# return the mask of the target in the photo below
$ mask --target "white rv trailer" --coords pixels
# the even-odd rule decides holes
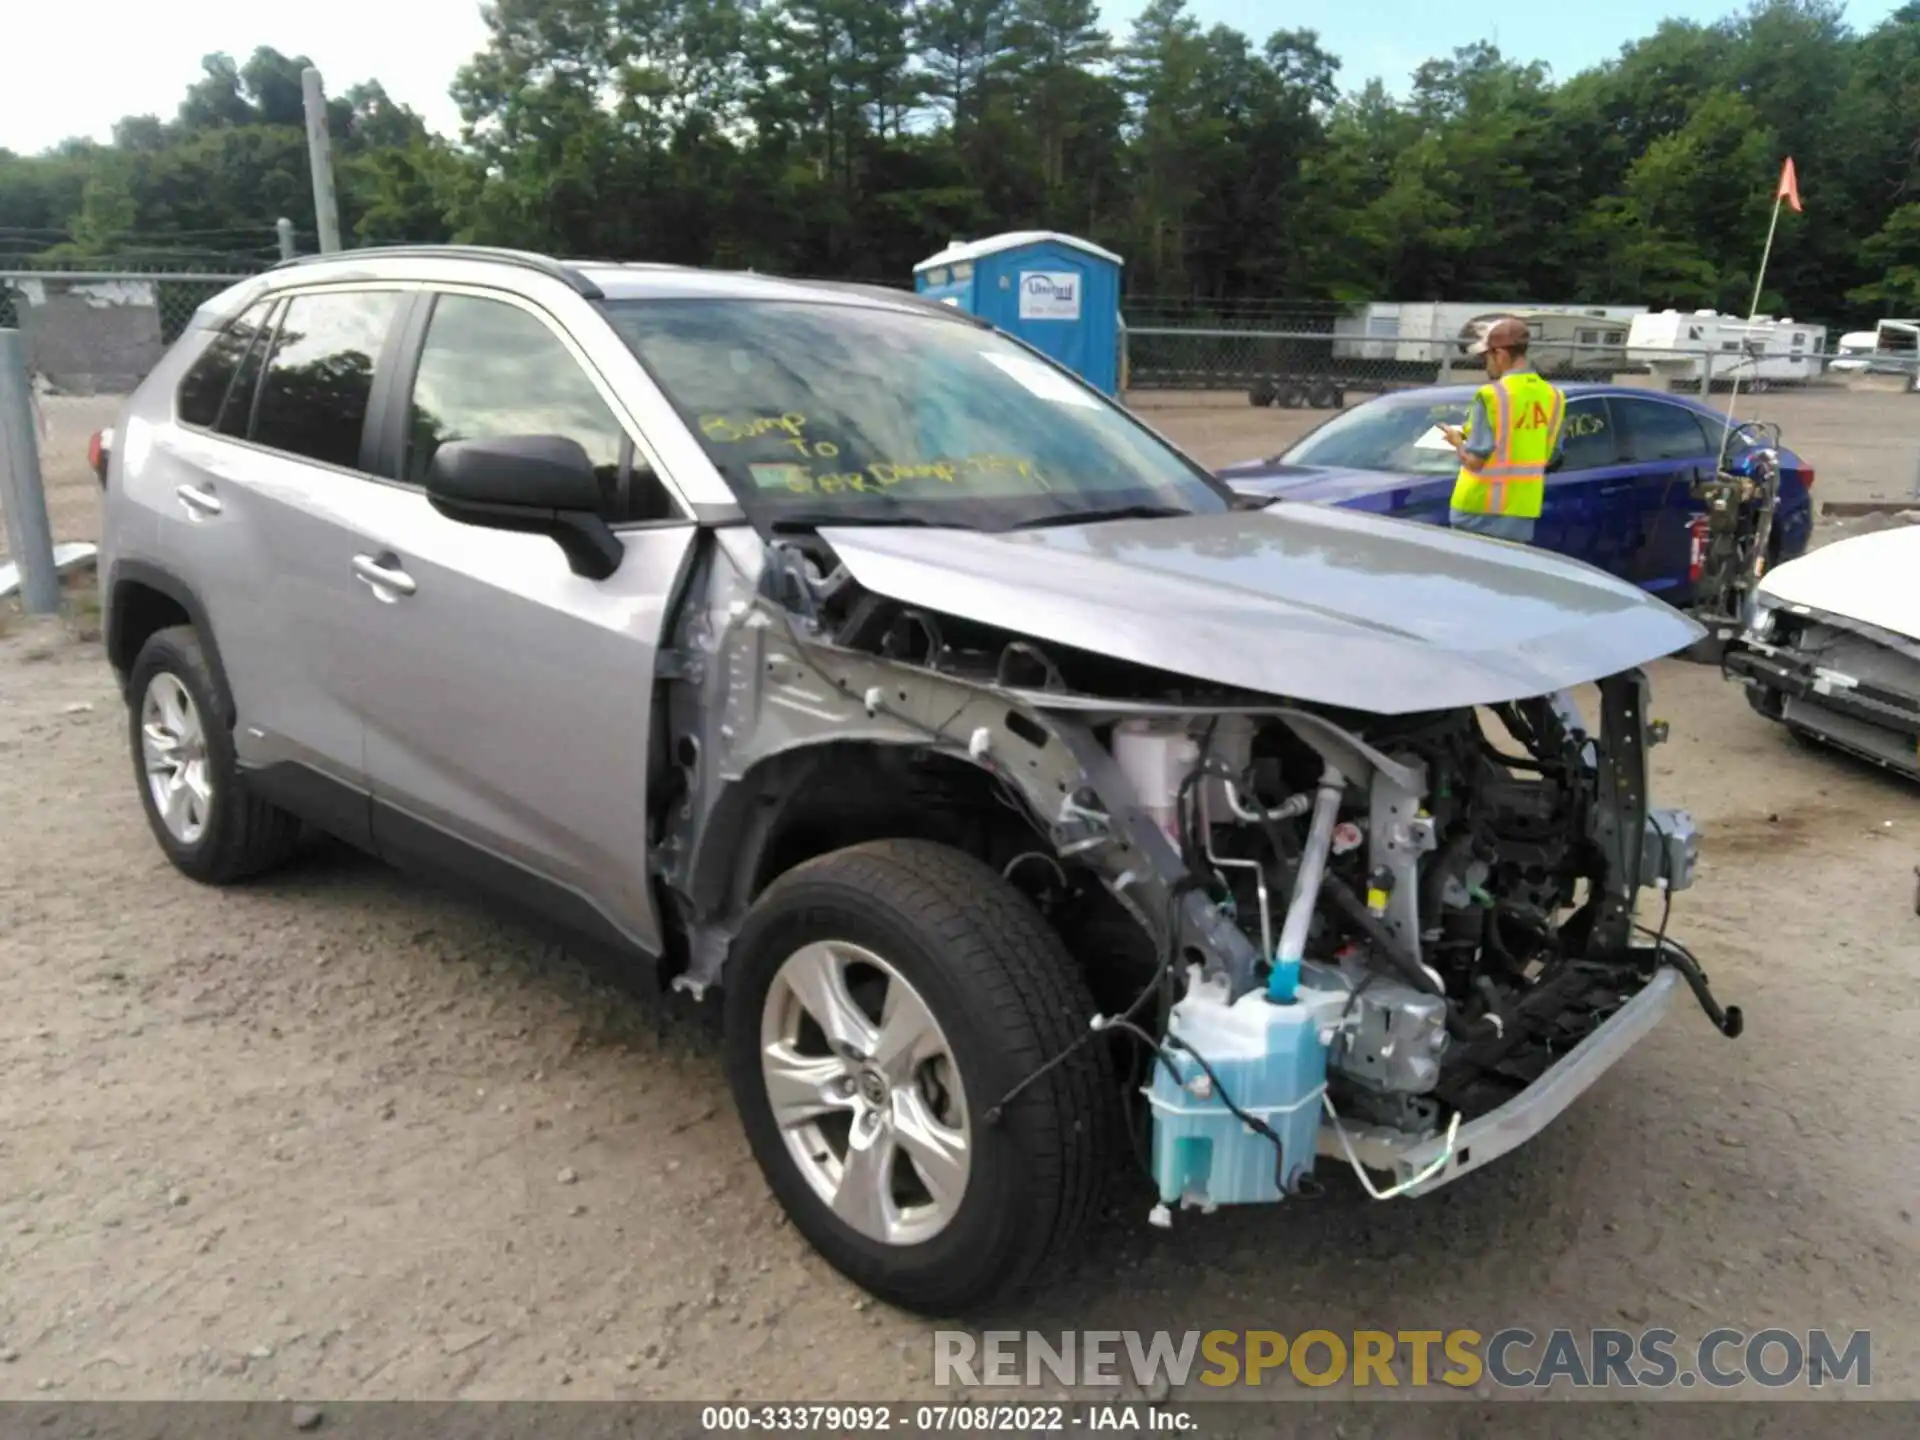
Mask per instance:
[[[1867,367],[1870,372],[1914,375],[1920,367],[1920,319],[1883,319],[1877,323],[1873,336],[1871,359]]]
[[[1689,313],[1672,310],[1643,314],[1631,321],[1627,350],[1629,363],[1643,365],[1674,388],[1697,389],[1704,384],[1722,388],[1738,380],[1742,387],[1806,383],[1819,377],[1824,365],[1826,327],[1769,316],[1742,318],[1703,308]]]
[[[1843,375],[1865,373],[1871,368],[1877,346],[1877,335],[1875,331],[1860,331],[1842,334],[1828,367],[1829,372]]]
[[[1352,313],[1335,319],[1333,357],[1342,360],[1392,361],[1411,365],[1439,363],[1457,358],[1462,339],[1474,322],[1495,314],[1574,315],[1625,322],[1647,313],[1645,306],[1585,306],[1573,304],[1545,304],[1523,301],[1505,305],[1485,302],[1375,302],[1356,307]]]
[[[1630,321],[1583,313],[1529,309],[1494,313],[1471,320],[1458,337],[1458,354],[1451,365],[1454,370],[1480,371],[1481,362],[1472,355],[1471,346],[1482,340],[1498,320],[1512,317],[1526,323],[1530,332],[1530,361],[1542,374],[1553,378],[1610,380],[1627,367],[1626,352]]]
[[[1882,319],[1873,330],[1852,332],[1841,337],[1834,357],[1827,366],[1829,373],[1847,377],[1863,375],[1903,375],[1920,384],[1920,319]]]

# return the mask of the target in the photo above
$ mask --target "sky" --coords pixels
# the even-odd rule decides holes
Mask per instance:
[[[16,0],[4,26],[10,63],[0,91],[0,147],[30,154],[76,134],[106,140],[113,122],[125,114],[154,113],[170,119],[205,53],[224,50],[241,60],[260,43],[314,60],[331,92],[377,77],[392,96],[421,112],[432,127],[452,134],[459,118],[447,92],[452,75],[486,39],[477,0],[325,0],[316,5],[261,4],[259,0],[110,0],[87,21],[46,0]],[[1513,58],[1544,61],[1562,78],[1612,55],[1669,16],[1707,22],[1745,6],[1737,0],[1625,0],[1506,9],[1477,0],[1190,0],[1190,10],[1203,24],[1226,23],[1262,41],[1276,28],[1312,29],[1342,62],[1342,87],[1356,90],[1375,75],[1403,94],[1409,73],[1424,60],[1480,39],[1492,40]],[[1847,16],[1857,28],[1869,28],[1894,10],[1899,0],[1850,0]],[[1121,39],[1146,0],[1105,0],[1102,17]]]

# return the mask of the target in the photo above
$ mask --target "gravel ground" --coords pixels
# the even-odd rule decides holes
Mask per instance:
[[[200,888],[171,871],[147,833],[129,776],[125,717],[86,619],[30,625],[15,617],[0,650],[0,1065],[0,1397],[920,1398],[933,1396],[931,1325],[864,1299],[817,1260],[778,1215],[736,1130],[710,1013],[570,959],[542,935],[330,845],[316,844],[289,873],[226,892]],[[1328,1165],[1325,1199],[1148,1227],[1144,1189],[1123,1187],[1076,1274],[994,1322],[1007,1328],[1139,1329],[1668,1326],[1691,1339],[1717,1326],[1872,1329],[1875,1394],[1920,1400],[1920,1071],[1920,918],[1913,914],[1920,790],[1786,738],[1708,668],[1655,665],[1655,692],[1674,739],[1654,756],[1661,799],[1692,807],[1705,832],[1703,872],[1672,921],[1749,1024],[1739,1041],[1720,1040],[1689,1001],[1535,1143],[1428,1199],[1376,1204]],[[1900,397],[1766,397],[1819,465],[1824,494],[1905,490]],[[1150,414],[1212,462],[1263,453],[1316,417],[1178,400]],[[60,538],[92,538],[91,479],[63,461],[48,465]],[[85,440],[76,402],[55,402],[55,425]]]

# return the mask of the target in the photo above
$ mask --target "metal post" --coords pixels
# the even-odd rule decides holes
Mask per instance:
[[[328,254],[340,250],[339,222],[331,160],[325,96],[318,68],[309,66],[303,70],[302,79],[306,124],[320,251]]]
[[[284,216],[275,221],[279,251],[282,260],[291,260],[295,254],[295,235],[292,221]]]
[[[0,503],[4,503],[9,549],[21,572],[21,597],[28,614],[55,614],[59,607],[59,587],[39,462],[39,441],[32,402],[23,336],[18,330],[0,329]]]

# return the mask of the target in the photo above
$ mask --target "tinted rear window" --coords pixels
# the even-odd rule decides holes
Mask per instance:
[[[271,307],[272,301],[260,301],[220,331],[190,368],[181,382],[177,396],[177,416],[182,424],[211,428],[218,423],[223,405],[243,360],[254,343]]]
[[[1626,446],[1633,459],[1642,463],[1662,460],[1695,458],[1709,453],[1707,432],[1693,414],[1679,405],[1638,399],[1617,399],[1613,404],[1624,416]]]
[[[242,360],[221,412],[218,429],[223,434],[238,438],[246,438],[250,431],[260,375],[285,302],[275,302],[272,313],[261,320],[258,336]]]
[[[372,388],[375,363],[402,298],[396,291],[336,292],[294,296],[283,315],[261,387],[252,439],[258,443],[321,462],[351,468],[359,467],[364,423]]]

